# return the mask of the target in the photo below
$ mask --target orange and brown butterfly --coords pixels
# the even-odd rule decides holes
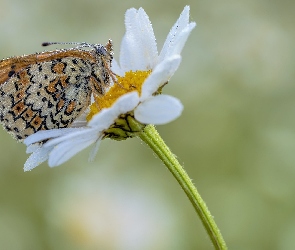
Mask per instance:
[[[106,46],[99,44],[77,43],[43,43],[43,47],[53,44],[74,44],[79,45],[74,48],[49,51],[34,54],[8,58],[0,61],[0,122],[7,131],[18,141],[22,141],[28,136],[38,131],[59,128],[69,127],[75,119],[79,117],[90,104],[91,95],[103,95],[110,84],[112,78],[110,69],[113,57],[113,51],[110,39]]]

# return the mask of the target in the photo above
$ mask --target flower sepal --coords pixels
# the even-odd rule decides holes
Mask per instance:
[[[110,128],[104,131],[104,135],[103,139],[108,138],[119,141],[134,137],[138,135],[138,133],[142,132],[146,125],[139,122],[134,118],[133,112],[129,112],[127,113],[122,115],[118,118],[115,120],[114,124],[110,126]]]

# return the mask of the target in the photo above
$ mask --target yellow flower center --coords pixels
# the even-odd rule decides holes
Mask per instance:
[[[88,122],[92,119],[93,115],[97,114],[101,110],[104,108],[108,108],[112,106],[117,99],[125,94],[133,91],[137,91],[140,96],[141,94],[141,88],[145,80],[149,75],[151,72],[151,70],[147,71],[127,71],[123,77],[117,76],[117,80],[113,85],[107,92],[105,95],[101,96],[97,96],[95,97],[95,101],[90,106],[90,111],[86,118]]]

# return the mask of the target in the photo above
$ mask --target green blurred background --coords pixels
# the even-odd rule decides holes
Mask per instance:
[[[230,249],[295,249],[295,99],[294,70],[295,62],[294,37],[295,1],[254,0],[194,1],[139,1],[51,0],[0,0],[0,57],[28,54],[43,50],[40,44],[45,41],[84,41],[92,43],[106,43],[110,37],[113,41],[117,60],[121,39],[124,33],[124,13],[129,8],[142,6],[152,21],[160,50],[167,34],[186,4],[191,5],[191,20],[197,22],[198,26],[192,33],[183,51],[183,63],[163,92],[178,97],[185,106],[183,115],[172,123],[157,127],[160,133],[190,175],[215,218]],[[140,140],[132,139],[122,142],[107,140],[103,142],[94,162],[88,163],[89,148],[58,168],[50,169],[46,163],[30,172],[24,173],[22,169],[26,159],[25,146],[16,142],[4,131],[0,129],[0,249],[19,250],[43,249],[47,250],[64,249],[143,250],[214,249],[190,203],[174,179],[164,166]]]

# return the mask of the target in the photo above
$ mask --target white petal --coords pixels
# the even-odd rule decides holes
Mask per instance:
[[[123,114],[124,114],[132,110],[138,105],[139,101],[139,97],[137,92],[135,91],[133,91],[122,96],[116,101],[112,107],[116,112],[118,114],[116,114],[117,116]]]
[[[111,108],[104,108],[106,109],[102,109],[100,112],[93,116],[91,120],[89,121],[88,126],[95,128],[93,127],[95,127],[97,131],[102,131],[108,128],[114,121],[117,118],[113,109]]]
[[[25,163],[24,166],[24,171],[29,171],[41,164],[43,162],[47,160],[50,152],[52,150],[52,146],[51,148],[39,147],[39,149],[35,150],[29,157]]]
[[[77,139],[75,138],[81,138],[91,135],[94,137],[96,136],[96,131],[95,129],[86,127],[87,128],[81,128],[80,130],[74,131],[65,135],[55,138],[51,139],[44,144],[44,147],[50,147],[55,146],[65,141]]]
[[[120,55],[120,66],[123,71],[132,70],[134,71],[139,70],[145,70],[152,69],[157,62],[158,53],[154,34],[151,23],[147,15],[141,7],[139,10],[133,8],[126,11],[125,20],[126,32],[124,36],[121,44]]]
[[[132,110],[138,105],[139,101],[139,97],[137,93],[138,92],[131,92],[120,97],[112,106],[112,107],[105,109],[102,110],[92,118],[88,124],[88,126],[95,127],[98,131],[102,131],[108,128],[117,119],[120,114],[123,114]]]
[[[75,155],[76,154],[84,149],[96,141],[96,137],[90,134],[89,134],[85,137],[78,137],[71,140],[67,140],[55,146],[52,151],[51,151],[49,156],[48,165],[51,167],[57,166],[65,162]]]
[[[134,54],[135,50],[133,50],[131,45],[130,45],[128,40],[126,34],[125,34],[122,39],[120,47],[120,54],[119,61],[120,67],[123,72],[129,71],[133,65],[132,60],[133,56],[133,52]],[[128,11],[130,11],[129,9]]]
[[[27,146],[34,143],[48,139],[58,137],[74,131],[79,130],[79,128],[66,128],[62,129],[57,129],[45,130],[39,131],[34,134],[31,135],[24,140],[24,144],[28,145]]]
[[[35,143],[33,144],[32,144],[28,146],[27,147],[26,152],[27,154],[32,153],[41,147],[39,143]]]
[[[99,138],[96,142],[92,149],[91,150],[89,156],[89,161],[93,161],[96,155],[99,148],[101,142],[101,138]]]
[[[158,90],[158,88],[168,81],[170,79],[177,69],[181,61],[181,56],[179,55],[175,55],[171,57],[166,59],[162,62],[156,66],[156,67],[149,77],[147,78],[142,87],[142,93],[140,99],[142,101],[146,100],[148,98],[154,93]]]
[[[76,128],[85,127],[87,125],[87,121],[85,120],[76,120],[71,124],[71,128]]]
[[[172,56],[170,55],[180,54],[186,42],[188,37],[193,29],[195,28],[196,24],[197,23],[190,23],[186,28],[182,30],[175,40],[174,46],[172,47],[171,48],[171,49],[167,54],[166,56]]]
[[[141,52],[146,60],[147,61],[146,65],[146,69],[152,69],[157,64],[158,54],[156,39],[154,33],[152,25],[147,14],[146,13],[143,8],[139,8],[138,12],[139,14],[140,30],[138,31],[138,35],[136,35],[140,37],[143,48]]]
[[[160,54],[159,59],[161,62],[168,54],[170,49],[174,46],[175,40],[182,30],[188,25],[189,19],[189,13],[190,7],[186,5],[180,16],[176,22],[171,29],[166,39]]]
[[[115,59],[113,59],[111,69],[113,73],[120,76],[124,76],[125,72],[121,69],[118,63]]]
[[[136,108],[134,113],[136,120],[145,124],[153,124],[158,125],[167,123],[179,117],[183,109],[183,106],[180,101],[176,98],[168,95],[159,95],[149,99],[142,103]]]
[[[86,118],[90,110],[89,106],[88,108],[86,108],[82,114],[77,118],[76,118],[70,126],[71,128],[75,128],[84,127],[87,125],[87,121]],[[92,94],[91,97],[93,97]]]

